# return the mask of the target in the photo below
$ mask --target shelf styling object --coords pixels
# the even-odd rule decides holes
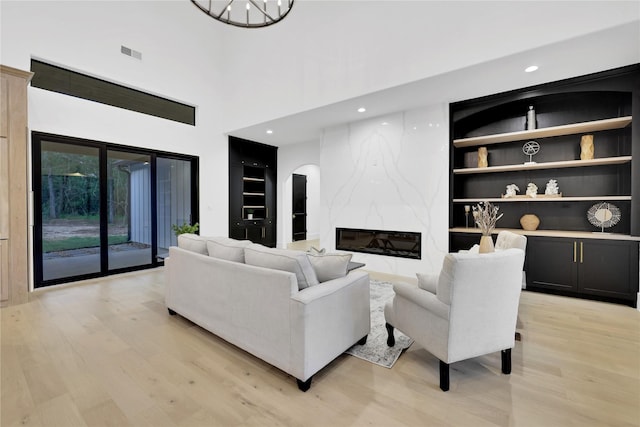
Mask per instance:
[[[488,167],[488,154],[487,147],[478,147],[478,163],[477,167],[480,168]]]
[[[535,130],[536,128],[536,114],[535,110],[533,106],[529,106],[529,109],[527,113],[526,124],[526,130]]]
[[[583,160],[590,160],[594,158],[594,140],[593,142],[594,136],[592,135],[584,135],[581,137],[580,146],[581,150],[580,159]]]
[[[546,184],[545,195],[548,195],[555,196],[559,195],[559,188],[557,182],[558,181],[554,179],[550,179],[548,183]]]
[[[614,226],[621,220],[621,213],[618,207],[608,202],[602,202],[593,205],[587,212],[587,217],[590,223],[595,226],[600,228],[603,233],[605,228],[609,228]]]
[[[537,229],[540,223],[540,220],[536,215],[532,214],[524,214],[520,219],[520,223],[523,229],[527,231],[533,231]]]
[[[524,154],[529,156],[529,161],[524,163],[527,164],[536,164],[532,160],[533,155],[537,154],[540,150],[540,146],[538,142],[531,140],[533,141],[529,141],[524,144],[522,150]]]
[[[515,184],[510,184],[506,186],[506,191],[504,196],[502,197],[505,198],[515,197],[517,196],[517,192],[520,191],[519,187]]]
[[[536,198],[537,196],[537,192],[538,188],[537,185],[531,182],[527,185],[526,194],[529,197]]]
[[[499,207],[485,201],[473,206],[474,217],[476,225],[480,228],[482,235],[479,247],[479,253],[486,253],[494,251],[494,246],[491,234],[495,227],[497,222],[503,215],[502,213],[498,215]]]
[[[465,217],[465,227],[468,228],[469,226],[468,221],[470,209],[470,205],[464,205]]]

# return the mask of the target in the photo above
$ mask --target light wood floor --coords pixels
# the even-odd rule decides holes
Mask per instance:
[[[445,394],[438,389],[438,361],[415,343],[390,370],[344,354],[316,375],[309,392],[300,393],[293,378],[177,316],[169,316],[163,303],[163,268],[158,268],[40,292],[30,303],[1,309],[1,427],[18,426],[267,426],[272,425],[307,426],[640,426],[640,313],[630,307],[524,292],[521,299],[519,326],[523,337],[513,350],[513,370],[510,376],[501,375],[499,353],[451,365],[451,390]]]

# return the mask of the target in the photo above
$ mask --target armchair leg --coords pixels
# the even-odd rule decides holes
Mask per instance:
[[[384,323],[388,333],[387,345],[392,348],[395,344],[394,329],[394,327],[388,323]]]
[[[303,380],[296,379],[299,390],[303,391],[301,392],[306,392],[310,387],[312,379],[312,376],[305,381],[301,381]]]
[[[361,345],[365,345],[367,341],[368,335],[366,335],[358,341],[357,344]]]
[[[449,390],[449,385],[450,381],[449,376],[449,364],[442,361],[439,361],[440,382],[440,386],[441,390],[445,392]]]
[[[512,364],[511,361],[511,349],[506,349],[501,351],[502,368],[502,372],[507,375],[511,373]]]

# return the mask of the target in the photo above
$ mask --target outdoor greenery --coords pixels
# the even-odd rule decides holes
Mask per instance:
[[[66,218],[73,216],[89,217],[99,215],[100,201],[99,167],[97,153],[91,155],[68,152],[43,150],[41,161],[43,220]],[[108,179],[107,183],[109,223],[113,222],[115,218],[127,219],[129,206],[129,189],[130,171],[128,165],[117,159],[109,159],[107,175]]]
[[[178,226],[180,225],[174,224],[172,225],[172,229],[176,235],[177,236],[181,234],[190,233],[196,233],[199,229],[199,223],[195,223],[194,225],[191,225],[185,222],[183,225]]]

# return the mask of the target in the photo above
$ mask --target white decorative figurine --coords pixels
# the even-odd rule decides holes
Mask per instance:
[[[537,197],[537,193],[538,187],[533,183],[529,183],[527,187],[526,194],[526,195],[530,197],[535,198]]]
[[[516,196],[516,192],[520,191],[518,186],[515,184],[510,184],[506,186],[506,191],[505,198],[512,197]]]
[[[559,188],[556,179],[552,179],[546,184],[545,195],[558,195],[559,193]]]

